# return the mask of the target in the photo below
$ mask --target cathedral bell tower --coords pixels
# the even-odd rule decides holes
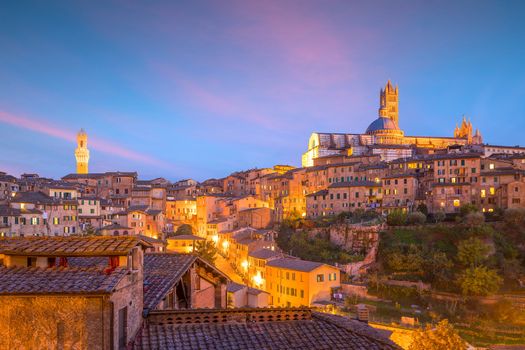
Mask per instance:
[[[379,114],[390,119],[394,122],[397,127],[399,127],[398,118],[398,89],[397,85],[394,89],[389,79],[385,87],[385,88],[380,90],[380,103]]]
[[[89,151],[87,147],[87,134],[82,128],[77,135],[77,147],[75,151],[76,164],[77,164],[76,170],[77,174],[88,174]]]

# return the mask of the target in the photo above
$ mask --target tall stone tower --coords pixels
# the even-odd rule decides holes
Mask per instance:
[[[386,117],[394,121],[399,128],[398,117],[398,89],[397,85],[394,89],[389,79],[385,87],[385,88],[380,90],[380,102],[379,115]]]
[[[75,156],[77,165],[76,169],[78,174],[88,174],[89,151],[87,147],[87,134],[82,128],[77,135],[77,147],[75,151]]]

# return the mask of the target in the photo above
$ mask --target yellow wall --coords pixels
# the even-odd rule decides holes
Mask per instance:
[[[193,252],[196,241],[191,239],[187,240],[183,240],[167,239],[167,250],[170,251],[180,253],[188,253]]]
[[[340,273],[338,269],[327,265],[323,265],[309,272],[303,272],[269,266],[266,269],[266,287],[271,296],[270,301],[273,306],[309,306],[315,301],[326,300],[330,300],[332,288],[340,286]],[[317,282],[317,275],[323,275],[324,282]],[[329,274],[336,274],[335,280],[329,280]]]

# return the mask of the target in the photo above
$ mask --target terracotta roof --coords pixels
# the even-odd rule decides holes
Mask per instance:
[[[273,260],[266,263],[266,266],[276,267],[281,268],[299,271],[308,272],[312,271],[321,266],[326,265],[326,264],[318,262],[308,261],[299,259],[285,258],[281,258],[279,259]]]
[[[245,285],[233,282],[231,282],[227,284],[227,292],[234,293],[241,290],[245,288],[247,288],[247,286]]]
[[[250,252],[248,255],[251,257],[259,259],[267,259],[273,257],[282,255],[283,254],[279,251],[272,250],[270,249],[263,248]]]
[[[170,240],[204,240],[204,238],[194,235],[176,235],[171,237],[167,238]]]
[[[373,181],[351,181],[349,182],[341,182],[333,183],[327,187],[331,188],[335,188],[352,187],[381,187],[381,184]]]
[[[273,349],[320,349],[324,350],[355,349],[363,350],[400,349],[397,345],[387,339],[386,335],[361,322],[339,316],[323,314],[306,309],[231,309],[227,310],[156,311],[149,317],[145,327],[140,331],[135,341],[133,349],[169,349],[173,350],[240,349],[246,350]]]
[[[33,237],[11,238],[5,241],[3,245],[0,241],[0,252],[9,255],[40,256],[65,256],[69,257],[78,256],[107,256],[128,255],[132,248],[140,244],[146,246],[150,245],[135,237],[119,236],[102,236],[76,237]]]
[[[325,189],[324,190],[320,190],[313,193],[307,194],[306,197],[315,196],[323,196],[328,195],[329,191]]]
[[[121,225],[117,223],[112,223],[112,224],[104,226],[105,227],[100,228],[100,230],[118,230],[122,229],[125,230],[129,230],[132,228],[125,226]]]
[[[11,267],[11,268],[0,267],[0,295],[23,294],[47,294],[58,293],[62,294],[75,293],[111,293],[119,281],[127,274],[128,270],[121,267],[116,269],[109,274],[104,273],[102,269],[97,267],[81,268],[74,267],[62,268]]]
[[[189,268],[198,258],[193,255],[173,253],[148,253],[144,255],[144,307],[145,311],[154,310],[170,289],[176,284]]]

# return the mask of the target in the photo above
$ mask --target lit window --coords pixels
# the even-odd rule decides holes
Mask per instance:
[[[489,164],[489,169],[493,170],[495,167],[493,163]]]
[[[490,194],[493,195],[495,194],[495,188],[494,187],[490,187]]]
[[[460,200],[456,199],[453,201],[454,208],[455,207],[459,207],[460,205]]]
[[[484,198],[486,197],[486,191],[487,190],[483,189],[481,191],[481,197]]]

